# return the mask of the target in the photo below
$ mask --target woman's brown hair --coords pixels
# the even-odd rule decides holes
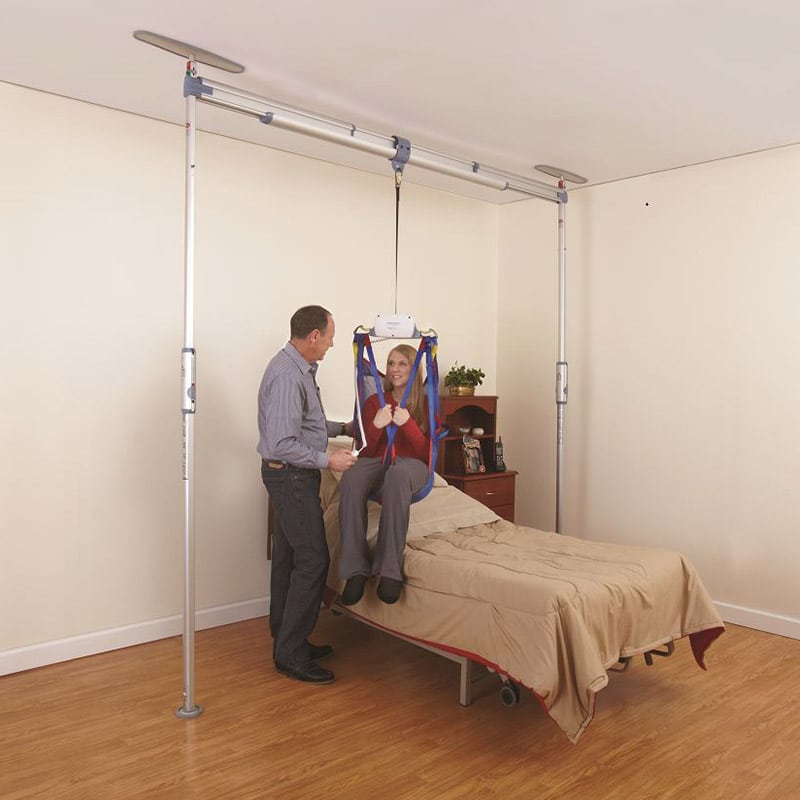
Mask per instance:
[[[425,396],[421,373],[421,369],[417,369],[407,400],[406,408],[414,419],[422,432],[427,434],[428,424],[424,400]],[[397,352],[407,360],[412,368],[418,351],[406,344],[399,344],[390,351],[387,357],[387,373],[388,371],[388,363],[393,353]],[[386,396],[393,390],[387,374],[383,380],[383,389]]]

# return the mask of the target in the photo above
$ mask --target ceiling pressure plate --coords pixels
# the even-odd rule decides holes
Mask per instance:
[[[167,37],[147,31],[139,30],[133,32],[133,37],[138,40],[152,45],[185,58],[232,73],[241,73],[245,70],[244,66],[204,49]]]
[[[586,183],[587,179],[582,176],[560,168],[555,166],[540,164],[542,165],[535,165],[535,169],[560,180],[565,180],[573,183],[582,184]]]

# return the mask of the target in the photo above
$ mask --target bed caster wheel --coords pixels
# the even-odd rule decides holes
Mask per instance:
[[[501,702],[506,706],[512,706],[518,703],[520,695],[518,686],[512,682],[509,681],[504,684],[500,691]]]

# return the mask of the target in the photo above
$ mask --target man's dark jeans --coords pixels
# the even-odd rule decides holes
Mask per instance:
[[[309,661],[308,637],[316,625],[323,596],[330,558],[325,537],[323,514],[319,500],[320,470],[285,466],[281,469],[270,468],[270,462],[265,459],[262,463],[262,479],[269,495],[273,511],[270,617],[270,629],[275,643],[274,658],[284,666],[296,667]]]

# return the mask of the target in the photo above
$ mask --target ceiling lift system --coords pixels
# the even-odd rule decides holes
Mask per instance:
[[[134,38],[187,59],[183,90],[186,110],[184,296],[184,339],[181,354],[181,406],[183,425],[184,547],[183,678],[183,703],[175,713],[182,718],[194,718],[202,713],[202,707],[196,704],[194,694],[195,550],[194,491],[194,418],[196,403],[194,329],[194,197],[196,114],[196,101],[254,116],[262,123],[384,157],[394,164],[400,162],[471,182],[500,191],[510,191],[554,202],[558,205],[558,256],[559,260],[558,357],[556,368],[557,440],[556,514],[555,530],[561,533],[563,473],[563,429],[567,396],[567,370],[565,336],[566,262],[565,228],[566,182],[586,183],[583,177],[550,165],[537,165],[536,169],[558,180],[557,187],[411,144],[407,139],[363,130],[354,125],[279,103],[197,75],[196,64],[200,63],[233,73],[244,72],[243,66],[207,50],[151,32],[139,30],[133,33]]]

